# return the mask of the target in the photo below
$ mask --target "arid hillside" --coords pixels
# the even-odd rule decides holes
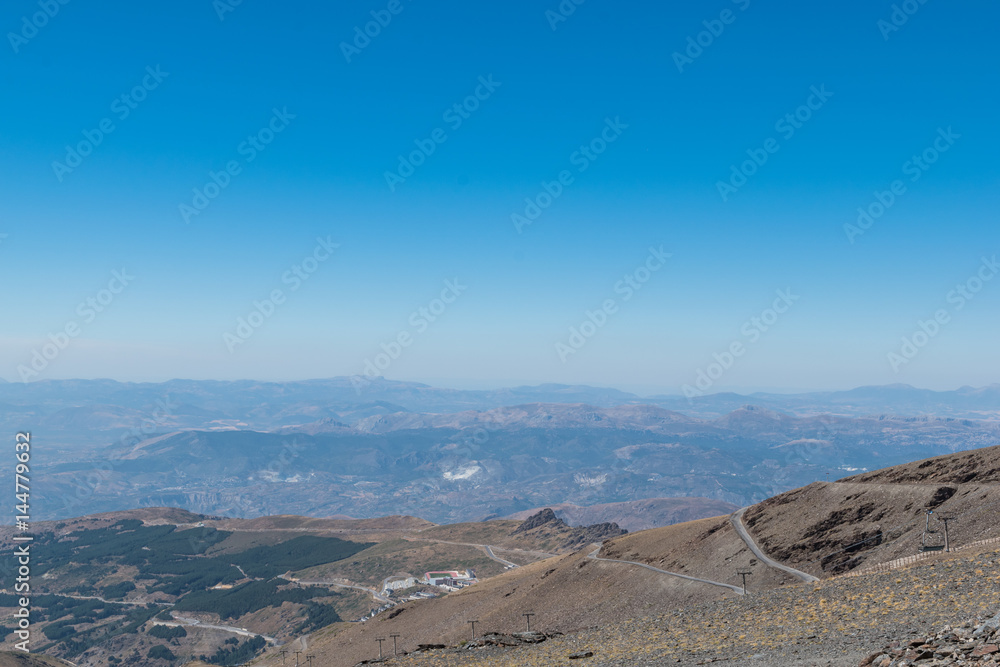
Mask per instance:
[[[439,526],[415,517],[394,516],[372,519],[320,519],[283,515],[250,520],[205,516],[170,508],[147,508],[34,524],[32,629],[46,652],[82,666],[116,665],[120,655],[131,665],[157,660],[179,663],[201,656],[210,664],[242,664],[269,646],[276,648],[306,635],[320,636],[357,623],[379,610],[385,618],[402,600],[442,595],[447,591],[425,580],[425,572],[463,572],[459,577],[484,582],[508,569],[576,551],[582,545],[623,534],[614,523],[570,527],[546,509],[525,521],[497,521]],[[0,569],[0,625],[5,648],[13,648],[17,596],[13,594],[13,569]],[[0,563],[14,563],[14,528],[0,528]]]
[[[413,651],[420,644],[456,644],[470,637],[471,626],[467,621],[476,620],[476,632],[514,632],[526,628],[525,613],[533,613],[532,626],[563,632],[571,632],[620,619],[662,614],[677,608],[738,595],[733,591],[656,574],[635,566],[604,562],[589,558],[587,549],[573,554],[557,557],[514,569],[471,588],[438,599],[407,603],[362,624],[353,624],[339,632],[301,640],[292,646],[317,656],[318,664],[351,665],[377,656],[376,638],[397,634],[404,638],[398,645],[400,650]],[[281,664],[280,654],[270,652],[256,664],[277,666]]]
[[[0,667],[67,667],[71,664],[57,658],[37,653],[26,654],[18,651],[12,652],[4,651],[0,653]]]
[[[395,667],[544,667],[580,664],[590,667],[692,667],[710,664],[714,667],[873,667],[911,667],[943,665],[994,666],[998,633],[976,634],[982,626],[1000,610],[1000,554],[995,545],[990,549],[972,549],[883,574],[834,578],[815,583],[784,586],[744,597],[738,596],[639,617],[622,618],[532,645],[513,647],[484,646],[470,649],[467,645],[414,653],[386,663]],[[334,667],[351,663],[331,662]],[[538,629],[549,630],[542,622]]]
[[[833,483],[817,483],[776,496],[750,508],[745,514],[745,522],[765,551],[775,559],[821,577],[873,566],[918,553],[923,545],[944,545],[946,518],[950,546],[955,547],[1000,536],[1000,485],[1000,447],[982,449],[933,458],[852,477]]]
[[[571,526],[588,525],[606,522],[613,522],[631,532],[666,526],[707,517],[727,514],[737,509],[735,505],[721,501],[707,498],[686,497],[684,498],[656,498],[583,506],[567,503],[546,506],[554,511],[556,515]],[[508,519],[524,520],[544,508],[540,507],[511,514]]]
[[[612,522],[571,527],[548,507],[524,519],[437,525],[405,515],[363,520],[278,516],[249,520],[210,517],[172,509],[145,509],[35,525],[41,598],[37,629],[53,642],[48,651],[82,665],[110,665],[115,654],[141,660],[167,641],[179,661],[203,655],[216,662],[251,660],[258,665],[281,665],[281,650],[306,652],[323,664],[352,666],[377,655],[377,639],[395,637],[398,649],[410,652],[422,645],[458,645],[484,632],[515,633],[528,626],[567,635],[551,646],[572,646],[574,637],[606,637],[598,647],[618,645],[623,656],[639,645],[628,627],[652,628],[649,619],[673,617],[687,638],[696,636],[692,619],[703,618],[697,632],[728,632],[737,622],[725,615],[734,609],[751,610],[774,626],[810,627],[830,599],[813,595],[831,585],[838,595],[837,622],[821,638],[829,644],[839,632],[861,634],[846,612],[854,602],[864,601],[875,615],[875,603],[953,590],[949,572],[962,572],[960,585],[995,586],[991,556],[968,562],[968,556],[998,548],[1000,529],[995,510],[1000,501],[997,465],[1000,448],[991,448],[915,462],[830,483],[814,483],[728,514],[629,534]],[[427,571],[475,570],[479,583],[442,589],[417,581]],[[912,579],[894,575],[898,567],[944,567],[935,585],[912,591]],[[869,577],[891,584],[875,598],[862,598]],[[949,519],[949,541],[959,554],[920,549],[943,544],[945,519]],[[795,604],[795,616],[763,607],[765,600]],[[0,531],[0,548],[12,546],[10,528]],[[956,570],[947,564],[960,555],[969,563]],[[690,651],[703,655],[706,649],[685,640]],[[762,637],[747,620],[744,634]],[[882,642],[886,637],[865,635],[865,642]],[[758,647],[780,650],[760,638]],[[816,644],[802,634],[802,646]],[[927,610],[924,600],[910,607]]]
[[[866,650],[887,638],[864,627],[880,616],[897,628],[918,626],[924,613],[929,623],[964,615],[960,601],[975,591],[975,614],[988,612],[988,599],[978,594],[997,587],[995,572],[997,545],[972,543],[1000,537],[995,510],[1000,501],[1000,487],[994,482],[1000,450],[992,448],[915,462],[832,483],[814,483],[729,515],[617,536],[566,555],[510,570],[479,586],[438,599],[402,605],[389,613],[307,644],[310,652],[333,665],[353,665],[377,655],[377,638],[397,634],[400,650],[411,651],[421,644],[459,645],[471,636],[470,620],[477,620],[477,631],[510,633],[525,629],[524,613],[532,613],[533,627],[567,636],[532,647],[492,651],[429,651],[407,659],[406,664],[561,664],[580,646],[605,656],[649,656],[650,645],[666,661],[641,664],[704,664],[707,655],[732,664],[807,665],[810,646],[840,658],[831,664],[856,664]],[[926,552],[916,561],[923,540],[930,546],[944,541],[941,517],[956,518],[949,523],[951,546],[968,548],[958,553]],[[896,568],[920,568],[921,576],[894,574]],[[740,571],[748,573],[748,597],[742,597]],[[793,643],[793,647],[770,638],[767,628]],[[865,618],[851,619],[850,610],[861,605]],[[671,636],[685,647],[680,651],[665,640]],[[261,665],[279,665],[279,660],[265,656]],[[780,656],[784,662],[768,662],[763,656]],[[634,664],[624,660],[596,664]],[[922,575],[929,583],[915,588]],[[753,636],[753,646],[739,644]]]

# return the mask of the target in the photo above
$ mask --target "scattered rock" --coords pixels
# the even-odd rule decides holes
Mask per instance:
[[[957,627],[946,625],[935,636],[923,637],[902,642],[895,641],[882,650],[871,655],[860,663],[859,667],[892,667],[917,664],[937,667],[955,665],[985,666],[998,664],[997,660],[1000,656],[1000,643],[996,643],[1000,635],[1000,613],[977,626],[970,622],[966,622]]]
[[[519,632],[511,634],[497,633],[488,633],[468,644],[478,646],[518,646],[541,643],[551,638],[562,635],[562,633],[556,632],[549,632],[531,631],[529,632]]]
[[[979,657],[987,655],[991,655],[1000,651],[1000,646],[993,644],[986,644],[972,651],[970,655],[972,657]]]
[[[974,631],[973,636],[978,637],[984,635],[990,635],[1000,629],[1000,613],[987,620]]]
[[[417,650],[420,651],[436,650],[448,648],[446,644],[418,644]]]
[[[593,652],[589,651],[583,651],[579,652],[573,653],[568,656],[569,660],[589,658],[593,656]]]

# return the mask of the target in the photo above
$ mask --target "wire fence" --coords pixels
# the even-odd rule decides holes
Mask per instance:
[[[909,566],[943,552],[939,551],[928,551],[908,556],[852,571],[838,576],[839,577],[850,577],[884,573]],[[1000,537],[986,539],[951,548],[949,552],[956,552],[1000,543]]]

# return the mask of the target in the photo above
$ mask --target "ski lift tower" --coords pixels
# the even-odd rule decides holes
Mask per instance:
[[[925,552],[944,551],[946,544],[941,540],[940,531],[936,530],[930,528],[930,517],[935,512],[929,508],[926,513],[925,528],[923,533],[920,552]]]

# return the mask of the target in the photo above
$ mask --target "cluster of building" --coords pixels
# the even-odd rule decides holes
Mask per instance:
[[[470,569],[462,571],[451,571],[429,572],[425,573],[422,583],[443,588],[447,590],[458,590],[479,582],[474,571]]]
[[[406,589],[418,585],[419,581],[414,577],[409,577],[407,578],[388,581],[384,584],[384,592],[400,590]]]
[[[388,580],[383,584],[383,594],[390,594],[420,585],[437,587],[450,591],[455,591],[469,586],[478,582],[475,572],[470,569],[462,571],[438,571],[426,572],[422,578],[410,577]],[[433,593],[419,591],[411,594],[407,599],[415,599],[435,597]]]
[[[391,595],[395,592],[411,588],[419,585],[434,586],[449,591],[455,591],[465,588],[478,582],[475,572],[470,569],[462,571],[440,571],[426,572],[422,578],[408,577],[384,581],[382,595]],[[403,598],[396,598],[386,602],[377,608],[371,609],[368,614],[358,621],[363,622],[403,602],[437,597],[436,593],[425,591],[416,591]]]

